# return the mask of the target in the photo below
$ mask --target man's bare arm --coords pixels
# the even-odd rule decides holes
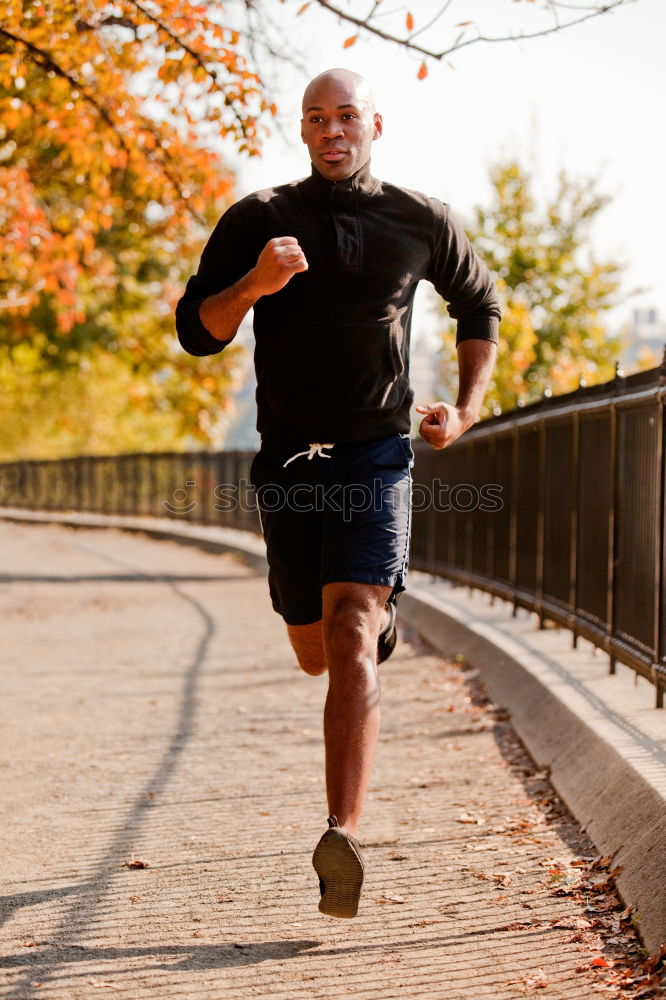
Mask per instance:
[[[437,450],[448,446],[473,425],[479,414],[495,362],[496,352],[496,344],[492,341],[476,339],[469,339],[459,342],[457,349],[459,368],[459,386],[456,404],[452,405],[443,402],[415,407],[417,412],[426,414],[419,427],[420,436]]]
[[[295,237],[284,236],[270,240],[262,250],[255,267],[231,286],[205,299],[200,305],[199,312],[201,321],[214,338],[226,342],[232,340],[246,314],[262,296],[275,293],[285,286],[295,273],[307,270],[308,263]]]

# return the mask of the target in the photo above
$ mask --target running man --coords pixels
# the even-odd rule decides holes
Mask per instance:
[[[421,437],[438,450],[452,443],[476,421],[494,364],[500,314],[493,282],[446,203],[376,179],[370,172],[371,145],[383,132],[367,80],[348,70],[325,71],[308,84],[303,99],[301,133],[312,163],[308,178],[257,192],[232,205],[218,222],[177,307],[176,323],[181,346],[196,357],[217,353],[232,341],[246,313],[253,307],[258,418],[261,446],[251,465],[269,563],[269,587],[274,609],[282,616],[300,667],[309,675],[329,674],[324,714],[325,764],[329,825],[315,849],[312,862],[319,877],[320,911],[339,918],[356,916],[364,875],[364,860],[357,838],[380,722],[377,664],[389,656],[396,642],[395,601],[404,588],[409,543],[412,451],[410,441],[409,337],[415,288],[421,279],[430,280],[457,322],[459,389],[455,406],[441,402],[418,407]]]

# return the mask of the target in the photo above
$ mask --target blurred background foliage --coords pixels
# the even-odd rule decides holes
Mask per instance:
[[[484,405],[485,416],[532,402],[548,392],[559,394],[575,389],[578,385],[602,382],[612,378],[623,347],[622,337],[612,335],[605,320],[606,314],[633,293],[622,289],[623,262],[615,259],[596,259],[589,237],[592,226],[609,201],[594,178],[574,178],[561,171],[557,191],[551,199],[540,205],[533,196],[533,177],[518,161],[510,159],[491,166],[492,200],[488,207],[477,206],[465,229],[476,249],[495,275],[503,307],[498,359]],[[455,398],[457,383],[457,360],[455,348],[455,324],[447,318],[442,327],[439,378],[444,399]],[[644,358],[643,368],[659,363],[657,358]]]
[[[243,367],[243,348],[233,345],[214,358],[193,358],[181,351],[174,334],[173,308],[215,222],[234,197],[234,181],[219,152],[221,137],[249,156],[256,156],[276,110],[280,65],[302,58],[268,0],[196,3],[185,0],[21,0],[0,0],[0,422],[0,460],[223,445],[233,391]],[[506,301],[503,352],[491,403],[504,406],[545,384],[566,385],[581,372],[580,349],[598,365],[592,377],[604,376],[613,356],[614,345],[604,340],[600,316],[618,289],[619,271],[606,263],[582,270],[573,264],[586,223],[601,206],[591,191],[565,188],[560,218],[549,218],[550,249],[537,232],[541,220],[533,219],[527,183],[516,168],[497,168],[498,203],[486,215],[479,210],[472,235],[491,266],[497,270]],[[362,33],[414,50],[422,77],[425,63],[447,54],[428,47],[428,29],[408,10],[386,17],[373,2],[363,15],[329,3],[292,4],[291,17],[349,20],[355,33],[344,44],[353,44]],[[471,20],[450,30],[453,49],[471,44],[481,29]],[[572,23],[603,13],[629,0],[583,5]]]
[[[259,149],[259,121],[273,112],[240,51],[236,31],[213,23],[201,26],[202,6],[164,2],[160,16],[138,4],[28,2],[0,4],[0,421],[0,457],[55,457],[86,452],[107,453],[221,443],[230,391],[239,364],[237,347],[201,362],[183,353],[174,337],[173,310],[208,233],[233,194],[233,180],[219,156],[204,147],[201,125],[211,125],[252,154]]]

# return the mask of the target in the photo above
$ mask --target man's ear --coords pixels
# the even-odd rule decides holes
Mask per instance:
[[[378,139],[382,135],[383,131],[383,122],[381,114],[375,112],[374,119],[374,127],[373,140]]]

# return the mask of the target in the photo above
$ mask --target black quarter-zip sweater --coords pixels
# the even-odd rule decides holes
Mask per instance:
[[[473,338],[497,342],[500,312],[494,284],[488,270],[473,250],[460,224],[442,201],[377,180],[370,174],[369,163],[348,179],[331,183],[313,168],[309,178],[251,194],[230,207],[219,221],[203,252],[197,274],[190,278],[175,313],[180,344],[189,353],[201,357],[219,352],[228,344],[213,337],[201,322],[198,309],[205,298],[231,285],[253,268],[264,245],[274,237],[293,236],[298,240],[309,266],[307,271],[295,274],[280,292],[260,298],[254,306],[255,364],[257,379],[257,431],[314,442],[351,442],[368,440],[410,430],[409,341],[414,294],[419,280],[428,279],[447,303],[450,316],[457,320],[457,342]]]

